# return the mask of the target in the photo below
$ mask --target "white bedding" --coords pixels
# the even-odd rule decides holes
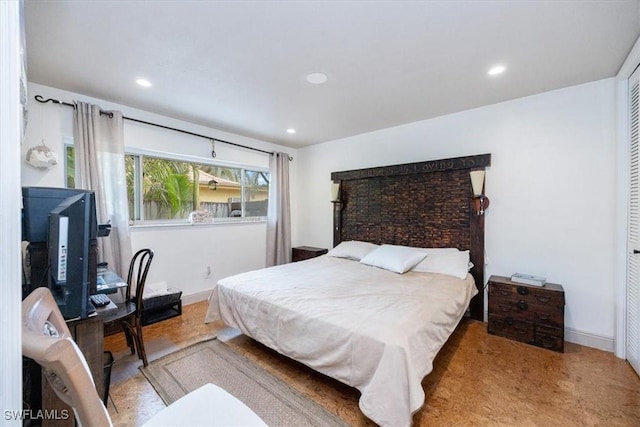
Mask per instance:
[[[413,412],[423,405],[425,395],[420,381],[432,370],[433,359],[455,328],[477,290],[470,274],[465,280],[441,274],[409,272],[401,275],[346,259],[323,256],[309,260],[245,273],[220,280],[210,296],[205,322],[221,320],[267,346],[314,369],[360,390],[359,408],[369,418],[383,426],[410,426]]]

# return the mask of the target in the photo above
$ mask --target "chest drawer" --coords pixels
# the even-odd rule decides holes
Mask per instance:
[[[531,299],[522,298],[520,299],[512,299],[492,296],[489,300],[489,312],[497,315],[513,317],[522,320],[550,325],[559,326],[563,324],[564,316],[564,312],[561,305],[553,304],[542,304],[535,301],[532,304]]]
[[[525,301],[529,304],[535,304],[539,306],[547,306],[564,307],[564,293],[554,288],[540,287],[536,287],[511,283],[489,282],[489,292],[492,297],[521,301]]]
[[[544,333],[540,327],[536,326],[536,331],[534,337],[534,345],[556,351],[563,352],[563,343],[564,345],[563,333],[559,331],[554,331],[550,334]]]
[[[530,343],[534,342],[534,323],[514,319],[511,317],[496,316],[489,316],[488,329],[489,333],[501,336],[523,342]]]

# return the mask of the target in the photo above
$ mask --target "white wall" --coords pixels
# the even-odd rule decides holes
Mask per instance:
[[[615,80],[609,79],[472,110],[304,148],[298,151],[298,176],[294,190],[297,197],[296,214],[299,228],[294,245],[332,246],[332,206],[330,202],[330,172],[430,160],[491,152],[493,162],[486,175],[486,192],[492,203],[486,214],[487,279],[491,274],[508,275],[517,272],[546,276],[548,281],[563,284],[566,295],[565,321],[568,340],[613,350],[615,288],[614,281],[615,181],[616,153],[615,130]]]
[[[133,246],[137,248],[149,247],[154,249],[155,255],[148,279],[148,283],[166,281],[169,286],[182,290],[184,302],[190,302],[208,297],[209,291],[219,279],[238,273],[265,267],[266,223],[245,223],[240,224],[170,227],[154,227],[134,229],[132,234]]]
[[[155,255],[147,283],[167,282],[168,286],[182,290],[184,302],[191,302],[206,297],[216,281],[228,275],[264,267],[266,258],[266,223],[254,223],[203,225],[194,226],[134,227],[131,230],[133,250],[148,247],[154,249]],[[73,109],[66,106],[38,103],[32,99],[36,94],[69,102],[77,100],[98,104],[104,109],[120,110],[126,116],[193,132],[269,151],[286,151],[294,157],[291,167],[291,182],[295,180],[297,153],[294,149],[232,134],[85,96],[35,84],[29,84],[29,119],[25,141],[22,147],[23,158],[29,147],[43,143],[59,154],[59,164],[47,172],[24,164],[22,168],[22,186],[64,186],[63,142],[73,139],[72,117]],[[210,160],[211,144],[205,139],[147,125],[125,120],[125,144],[128,149],[139,149],[178,153]],[[269,155],[216,142],[217,161],[228,162],[238,165],[268,168]]]

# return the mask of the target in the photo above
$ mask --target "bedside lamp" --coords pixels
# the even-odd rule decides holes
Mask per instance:
[[[485,170],[476,170],[470,172],[470,176],[472,184],[474,200],[474,205],[477,215],[484,215],[484,211],[489,205],[489,199],[484,195],[483,191],[485,175]]]
[[[340,183],[338,183],[333,182],[331,186],[331,202],[334,203],[340,203]]]

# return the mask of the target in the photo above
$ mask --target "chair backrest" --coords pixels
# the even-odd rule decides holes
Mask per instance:
[[[44,287],[38,287],[22,303],[22,347],[23,355],[34,360],[44,368],[44,375],[59,398],[73,408],[78,423],[82,426],[113,426],[108,413],[97,391],[85,358],[73,339],[61,313],[49,289]]]
[[[128,273],[126,295],[126,301],[131,301],[133,297],[138,313],[141,311],[143,294],[147,276],[151,262],[154,256],[153,250],[149,249],[141,249],[135,253],[131,261]],[[132,287],[136,288],[134,297]]]

